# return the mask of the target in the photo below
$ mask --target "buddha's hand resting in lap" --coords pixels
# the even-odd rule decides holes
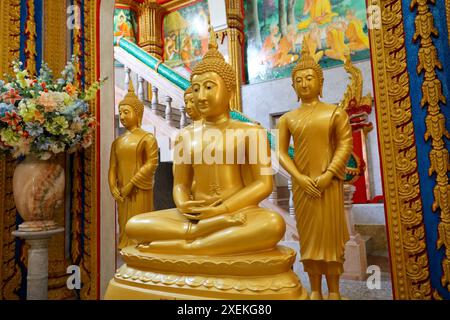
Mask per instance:
[[[217,204],[222,202],[222,199],[219,197],[212,197],[212,198],[201,200],[189,200],[182,203],[178,206],[178,209],[183,213],[188,213],[186,214],[194,213],[197,208],[198,210],[198,207],[203,207],[212,205],[217,203]]]
[[[183,213],[184,216],[189,219],[200,220],[205,219],[223,214],[228,212],[228,210],[226,206],[222,203],[223,199],[218,199],[220,200],[217,200],[211,204],[206,206],[202,206],[192,207],[190,208],[190,212]]]

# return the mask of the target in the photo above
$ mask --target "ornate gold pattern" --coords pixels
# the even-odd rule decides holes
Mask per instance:
[[[73,55],[78,58],[78,60],[75,64],[75,85],[80,86],[81,84],[82,72],[80,59],[82,58],[81,46],[82,36],[82,32],[81,25],[79,25],[77,20],[77,24],[73,30]],[[81,16],[81,0],[74,0],[73,5],[77,8],[75,12],[79,13]]]
[[[0,2],[0,39],[1,43],[6,43],[9,45],[1,47],[0,58],[0,77],[2,77],[4,73],[10,71],[10,65],[11,61],[18,58],[20,47],[20,0],[8,0]]]
[[[164,295],[176,298],[183,294],[210,299],[224,298],[228,299],[237,295],[263,299],[268,297],[275,298],[285,294],[284,298],[298,299],[306,299],[306,290],[302,288],[298,278],[292,271],[291,267],[295,260],[296,255],[293,250],[285,247],[279,247],[271,251],[257,254],[233,256],[224,256],[220,258],[209,256],[198,256],[182,255],[178,256],[163,254],[147,254],[130,246],[123,249],[122,254],[126,263],[118,269],[107,291],[107,299],[122,298],[144,298],[138,292],[139,297],[129,291],[133,291],[136,286],[147,292],[147,298],[151,295],[151,291],[171,287],[174,292]],[[195,271],[202,269],[201,275]],[[116,288],[118,283],[121,288]],[[127,295],[127,290],[131,295]]]
[[[163,54],[162,27],[162,20],[166,10],[154,0],[146,0],[139,5],[138,9],[139,31],[140,29],[139,40],[139,46],[158,59],[162,59]]]
[[[142,249],[138,246],[137,248],[129,247],[123,249],[121,255],[128,266],[141,266],[148,269],[154,269],[170,271],[178,273],[182,273],[187,270],[192,270],[202,268],[202,274],[217,274],[218,269],[222,274],[233,275],[258,275],[254,273],[260,268],[269,267],[274,268],[279,272],[287,271],[295,261],[296,253],[292,249],[281,246],[267,254],[246,255],[222,257],[219,259],[209,256],[202,256],[184,255],[176,256],[165,254],[151,254],[145,253],[146,249]]]
[[[450,168],[449,161],[449,153],[445,146],[444,136],[450,139],[450,134],[446,128],[446,122],[445,115],[440,111],[439,101],[446,105],[446,99],[442,92],[442,86],[441,82],[437,76],[436,68],[442,69],[442,65],[438,57],[437,50],[432,41],[432,36],[438,37],[438,30],[435,28],[433,16],[429,8],[429,4],[434,4],[436,0],[411,0],[410,10],[414,10],[417,7],[418,12],[415,21],[415,33],[413,37],[413,41],[417,41],[420,37],[420,47],[418,53],[418,58],[419,62],[417,68],[417,74],[424,73],[424,80],[422,86],[422,92],[423,96],[421,102],[422,107],[427,106],[425,141],[431,140],[432,149],[429,155],[430,163],[430,167],[428,171],[429,176],[436,172],[436,184],[433,190],[434,200],[432,207],[433,212],[440,208],[440,222],[438,226],[438,233],[437,248],[445,247],[445,257],[442,263],[443,273],[441,280],[442,285],[450,291],[450,204],[449,197],[450,187],[448,183],[448,172]]]
[[[63,70],[67,59],[66,31],[66,3],[63,1],[56,2],[47,0],[44,3],[44,23],[43,45],[44,59],[51,69],[57,74]],[[49,299],[53,300],[62,299],[73,297],[74,292],[67,288],[66,282],[68,276],[66,272],[68,264],[68,260],[65,253],[65,234],[61,233],[53,237],[49,242]],[[65,209],[63,206],[55,215],[55,222],[60,226],[65,226]],[[57,159],[61,165],[65,167],[65,158],[61,157]]]
[[[382,28],[371,30],[371,53],[374,69],[374,83],[376,96],[380,149],[383,164],[384,183],[390,243],[390,248],[395,297],[399,299],[430,299],[432,294],[429,273],[429,265],[426,249],[417,163],[417,152],[414,141],[414,129],[412,121],[411,101],[409,95],[409,81],[406,63],[406,54],[401,0],[373,0],[368,4],[377,6],[381,8]]]
[[[72,168],[73,177],[72,184],[72,196],[71,219],[72,223],[71,242],[71,261],[80,267],[82,283],[80,294],[81,299],[98,299],[97,280],[98,276],[97,263],[98,254],[97,247],[97,212],[97,164],[99,160],[99,156],[96,151],[96,142],[98,138],[95,133],[91,147],[80,153],[74,154]],[[92,83],[98,79],[96,64],[97,43],[96,39],[97,21],[97,0],[85,0],[82,8],[79,0],[75,3],[79,5],[84,15],[84,32],[80,29],[74,29],[74,55],[84,56],[84,71],[78,65],[78,84],[81,84],[81,78],[84,73],[85,86],[89,87]],[[98,118],[97,108],[98,100],[94,99],[90,104],[90,111]],[[82,44],[84,44],[84,49],[82,52]]]
[[[66,39],[67,33],[65,32],[67,28],[66,23],[66,5],[65,1],[52,1],[46,0],[44,4],[44,42],[43,40],[44,48],[44,59],[49,66],[56,74],[63,70],[66,63],[67,51]]]
[[[98,183],[97,178],[97,164],[100,160],[100,156],[96,149],[98,136],[96,132],[94,136],[92,146],[84,152],[84,172],[85,188],[84,192],[85,200],[85,207],[84,232],[83,236],[84,240],[84,252],[81,267],[83,279],[90,279],[83,284],[86,286],[81,289],[81,298],[86,299],[98,299],[98,294],[97,282],[98,274],[97,268],[98,264],[97,259],[98,255],[97,244],[98,235],[97,230],[97,219],[98,215],[97,196],[98,191],[97,188]],[[96,40],[97,24],[97,0],[84,1],[84,8],[85,48],[84,52],[85,60],[85,77],[86,85],[89,86],[98,79],[97,68],[97,55],[98,49]],[[98,102],[97,98],[90,102],[90,111],[99,119],[98,109]]]
[[[224,292],[234,290],[241,292],[244,291],[258,292],[271,291],[279,291],[285,289],[294,288],[298,286],[298,279],[290,273],[286,273],[267,278],[262,281],[258,278],[250,278],[242,281],[241,277],[224,277],[208,275],[204,276],[200,276],[196,275],[192,276],[180,274],[175,274],[156,272],[144,272],[138,269],[131,268],[124,264],[115,275],[114,279],[118,282],[132,282],[138,284],[163,284],[169,286],[175,284],[181,288],[186,287],[207,290],[216,289]]]
[[[241,0],[227,0],[226,3],[228,23],[228,28],[227,32],[228,40],[228,54],[230,62],[236,74],[236,90],[230,105],[232,110],[242,111],[242,106],[241,90],[242,82],[242,57],[243,53],[242,50],[245,37],[243,32],[244,28],[244,20]]]
[[[20,285],[22,274],[20,269],[16,263],[15,256],[16,243],[14,237],[11,233],[16,227],[16,211],[12,194],[12,178],[16,162],[8,158],[6,159],[0,159],[0,293],[1,291],[0,299],[15,300],[19,298],[18,294],[16,290]],[[10,62],[18,58],[20,49],[20,0],[6,0],[0,2],[0,41],[9,45],[0,47],[0,77],[6,72],[10,71]]]
[[[361,128],[365,135],[373,129],[373,124],[367,120],[367,116],[372,110],[372,97],[370,93],[362,97],[363,85],[363,79],[361,70],[354,66],[349,55],[348,55],[344,64],[344,68],[348,73],[350,80],[343,98],[339,105],[341,107],[345,109],[349,115],[350,121],[353,131],[357,131]]]
[[[25,44],[26,68],[30,74],[35,75],[36,73],[36,59],[37,55],[36,50],[36,28],[35,13],[35,9],[34,0],[27,0],[28,13],[25,26],[25,33],[27,37]]]

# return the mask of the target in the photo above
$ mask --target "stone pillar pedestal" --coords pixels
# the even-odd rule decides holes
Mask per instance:
[[[344,197],[345,209],[350,238],[345,247],[345,253],[344,272],[342,275],[342,279],[359,280],[364,280],[367,276],[367,257],[365,243],[360,234],[355,231],[352,213],[352,208],[353,204],[352,200],[355,189],[354,185],[344,184]]]
[[[29,246],[28,253],[28,260],[27,289],[27,300],[48,300],[48,240],[53,236],[64,231],[64,228],[57,228],[44,231],[13,231],[12,234],[17,237],[24,239]]]

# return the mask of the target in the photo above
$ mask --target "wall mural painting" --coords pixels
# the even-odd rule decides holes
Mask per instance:
[[[365,0],[250,0],[245,2],[245,32],[248,37],[246,45],[246,63],[249,83],[253,83],[286,77],[290,77],[291,71],[298,59],[303,41],[305,37],[312,55],[324,68],[342,65],[344,60],[345,53],[350,50],[352,61],[369,59],[369,44]]]
[[[114,13],[114,37],[115,43],[120,36],[132,42],[136,43],[136,39],[138,31],[137,20],[136,16],[134,11],[131,11],[129,7],[123,6],[116,6]]]
[[[207,51],[208,41],[208,4],[206,0],[202,0],[192,5],[172,12],[166,15],[163,22],[164,36],[164,59],[166,64],[178,72],[188,77],[195,65]]]

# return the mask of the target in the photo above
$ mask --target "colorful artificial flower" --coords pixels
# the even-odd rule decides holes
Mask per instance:
[[[27,123],[25,127],[26,130],[30,136],[35,137],[39,136],[39,135],[43,134],[44,129],[42,127],[39,123]]]
[[[43,124],[45,122],[45,118],[43,114],[38,110],[36,110],[34,115],[34,119],[35,121],[41,123],[39,124]]]
[[[11,88],[6,92],[0,96],[0,99],[4,101],[6,103],[14,105],[18,100],[19,102],[22,98],[18,93],[16,90]]]
[[[19,139],[19,141],[16,146],[13,150],[12,156],[15,158],[17,158],[21,156],[24,156],[28,154],[31,148],[31,140],[24,137],[23,137]]]
[[[71,96],[76,96],[77,92],[77,88],[72,84],[70,83],[66,85],[65,89],[68,95]]]
[[[0,130],[0,136],[2,141],[6,144],[10,146],[16,146],[19,141],[21,137],[17,134],[18,133],[11,128],[10,127]]]
[[[44,107],[44,111],[47,112],[52,112],[56,110],[60,102],[59,100],[59,96],[56,95],[52,92],[41,92],[41,94],[37,101],[38,104]]]
[[[61,135],[69,126],[69,125],[66,119],[62,116],[58,116],[51,119],[44,124],[44,126],[47,130],[50,133],[54,135]]]
[[[91,133],[88,134],[83,137],[83,139],[81,145],[83,148],[87,148],[91,145],[93,141],[93,137]]]
[[[23,119],[26,122],[31,122],[35,120],[35,115],[38,110],[36,104],[35,104],[29,100],[28,101],[22,100],[19,104],[18,108],[19,112],[19,114]]]
[[[2,103],[0,103],[0,117],[3,117],[7,111],[8,112],[9,112],[13,110],[14,106],[10,104]]]
[[[59,142],[55,142],[50,145],[50,150],[55,154],[63,152],[65,149],[65,148],[64,144],[63,144]]]
[[[22,120],[15,110],[11,110],[13,111],[9,111],[5,112],[5,114],[0,120],[6,123],[10,126],[18,126],[21,120]]]

